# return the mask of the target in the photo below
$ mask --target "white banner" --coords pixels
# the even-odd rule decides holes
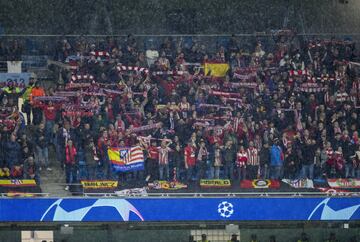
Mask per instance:
[[[21,64],[22,66],[22,61],[7,61],[7,67],[8,73],[21,73],[22,71]]]
[[[141,188],[138,188],[126,189],[119,191],[115,191],[115,194],[118,196],[126,196],[124,197],[131,196],[148,196],[147,191],[145,187]]]
[[[312,180],[308,179],[297,179],[293,180],[287,179],[282,179],[282,182],[289,184],[291,187],[296,188],[314,188],[314,185]]]
[[[329,186],[333,188],[360,188],[360,179],[327,179]]]

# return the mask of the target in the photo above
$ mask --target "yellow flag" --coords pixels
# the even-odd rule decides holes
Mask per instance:
[[[204,70],[205,75],[207,76],[208,75],[216,77],[224,77],[229,69],[229,64],[225,63],[205,63]]]
[[[108,149],[108,154],[109,160],[110,160],[114,163],[121,164],[125,163],[121,160],[119,150],[110,148]]]

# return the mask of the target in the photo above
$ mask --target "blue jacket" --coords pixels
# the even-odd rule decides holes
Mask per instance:
[[[275,145],[272,145],[270,153],[271,159],[271,166],[281,166],[283,165],[282,150],[280,146],[273,144]]]

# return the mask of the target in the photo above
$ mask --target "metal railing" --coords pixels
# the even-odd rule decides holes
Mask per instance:
[[[180,193],[176,192],[168,193],[152,193],[150,192],[145,195],[141,194],[137,195],[138,194],[130,195],[118,195],[114,193],[83,193],[82,195],[85,197],[116,197],[129,198],[133,197],[144,198],[172,198],[176,197],[187,198],[205,198],[228,197],[239,198],[260,197],[264,198],[271,197],[295,197],[293,198],[300,197],[360,197],[360,193],[356,192],[350,192],[345,195],[340,193],[339,194],[335,194],[320,192],[192,192],[186,193],[182,192]]]
[[[74,192],[74,196],[67,196],[67,198],[77,198],[81,197],[92,198],[100,197],[105,198],[142,198],[146,199],[151,198],[212,198],[226,197],[231,198],[252,198],[256,197],[261,198],[267,198],[272,197],[281,198],[290,197],[294,198],[313,197],[360,197],[360,193],[356,192],[349,192],[345,194],[335,194],[319,192],[193,192],[185,193],[183,192],[179,193],[175,192],[171,193],[150,193],[139,195],[134,194],[132,195],[120,195],[113,193],[88,193]],[[39,198],[44,197],[64,197],[57,194],[45,193],[30,193],[19,194],[21,193],[14,193],[13,195],[9,195],[9,193],[0,193],[1,198],[31,197],[35,197]]]

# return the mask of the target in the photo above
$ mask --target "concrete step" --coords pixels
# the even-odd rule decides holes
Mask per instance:
[[[64,190],[65,186],[65,171],[60,168],[61,167],[51,166],[52,170],[53,171],[48,171],[44,169],[40,172],[41,186],[40,184],[43,193],[48,193],[50,197],[51,196],[55,196],[64,197],[71,196],[70,192]]]

